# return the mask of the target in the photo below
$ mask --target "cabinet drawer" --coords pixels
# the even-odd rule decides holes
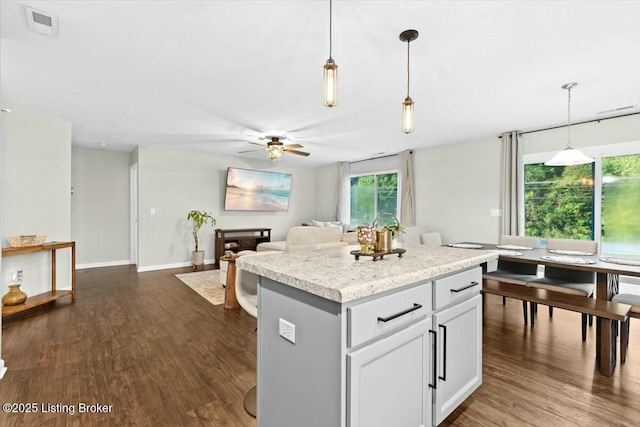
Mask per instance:
[[[426,282],[415,287],[388,295],[347,308],[348,328],[348,347],[354,347],[386,332],[411,323],[431,312],[432,301],[431,282]]]
[[[433,287],[434,301],[434,311],[440,308],[455,302],[462,301],[472,297],[480,292],[482,284],[482,269],[479,267],[459,273],[434,281]]]

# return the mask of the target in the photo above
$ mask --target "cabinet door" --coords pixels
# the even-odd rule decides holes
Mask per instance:
[[[434,329],[437,334],[437,349],[436,353],[437,379],[433,417],[433,424],[438,425],[482,383],[482,350],[481,295],[476,296],[440,312],[434,314]]]
[[[430,316],[390,336],[375,342],[347,356],[348,374],[348,425],[352,427],[401,427],[405,426],[416,427],[429,425],[431,421],[431,390],[429,386],[432,348],[429,331],[431,324]]]

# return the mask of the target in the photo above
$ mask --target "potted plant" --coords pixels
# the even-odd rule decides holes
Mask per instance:
[[[192,233],[194,238],[195,244],[195,249],[193,252],[193,267],[196,268],[196,266],[204,264],[204,251],[201,251],[197,248],[199,247],[198,234],[201,228],[202,227],[207,224],[214,226],[216,225],[216,219],[207,212],[206,211],[192,210],[187,214],[187,220],[192,221],[193,225]]]
[[[392,239],[395,239],[400,233],[404,233],[404,229],[402,225],[398,223],[395,224],[390,225],[386,225],[382,228],[389,231],[390,231],[392,235]]]

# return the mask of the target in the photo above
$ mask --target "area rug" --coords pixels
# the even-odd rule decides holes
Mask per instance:
[[[207,270],[203,271],[190,273],[175,274],[176,277],[214,305],[219,305],[224,303],[225,295],[225,289],[220,282],[220,270]]]

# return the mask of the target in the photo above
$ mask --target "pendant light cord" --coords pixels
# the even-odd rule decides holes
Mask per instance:
[[[568,136],[568,142],[567,146],[572,149],[571,144],[571,133],[570,129],[571,125],[571,87],[569,87],[568,90],[568,124],[567,128]]]
[[[410,43],[411,42],[407,41],[407,98],[410,98],[409,93],[410,75],[410,54],[409,45]]]
[[[332,0],[330,0],[330,21],[329,25],[330,29],[329,39],[330,43],[330,52],[329,59],[332,59]]]

